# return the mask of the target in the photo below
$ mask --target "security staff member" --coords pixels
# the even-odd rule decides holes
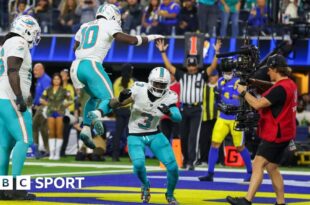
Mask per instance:
[[[294,82],[288,77],[291,71],[287,64],[285,59],[283,56],[276,54],[277,55],[270,56],[267,61],[268,71],[271,81],[276,83],[271,88],[264,92],[261,98],[257,98],[246,91],[246,87],[238,84],[238,90],[245,99],[254,109],[259,110],[260,118],[258,125],[258,135],[262,140],[258,148],[253,164],[253,172],[248,191],[246,197],[242,198],[235,198],[228,196],[227,200],[230,204],[237,205],[250,205],[259,187],[262,182],[264,169],[266,169],[272,181],[272,184],[276,193],[276,204],[280,205],[285,204],[284,195],[284,188],[283,179],[279,171],[278,166],[285,150],[290,143],[291,140],[295,138],[296,130],[296,124],[297,88]]]
[[[203,88],[206,82],[209,75],[216,69],[217,65],[217,58],[218,57],[214,56],[212,63],[208,68],[200,72],[198,68],[198,61],[196,57],[187,57],[187,71],[186,73],[178,69],[171,64],[165,52],[169,44],[165,44],[163,40],[159,40],[156,44],[157,47],[161,53],[165,66],[181,85],[180,96],[180,101],[182,105],[181,112],[182,110],[182,119],[180,133],[181,139],[181,143],[183,158],[183,168],[187,168],[187,165],[189,165],[188,170],[194,170],[194,162],[196,158],[198,146],[200,129],[201,122],[202,102],[202,98]],[[214,47],[216,53],[218,53],[220,49],[221,45],[221,41],[219,39]]]
[[[204,87],[203,92],[203,96],[202,117],[202,121],[200,134],[199,145],[199,155],[200,153],[199,159],[196,163],[195,165],[203,165],[208,163],[208,154],[211,144],[211,139],[212,133],[217,117],[218,113],[217,104],[217,91],[218,74],[217,70],[214,70],[209,77],[208,82]]]
[[[225,111],[221,110],[214,127],[212,135],[212,144],[209,152],[208,161],[208,174],[205,176],[199,177],[199,181],[213,181],[214,171],[215,165],[218,159],[219,149],[222,143],[226,136],[230,133],[233,139],[233,143],[237,150],[241,155],[245,163],[247,170],[247,174],[243,181],[249,181],[252,173],[252,168],[250,155],[248,150],[244,145],[244,139],[243,132],[234,130],[234,128],[236,115],[234,114],[226,113]],[[237,85],[240,79],[233,76],[233,72],[231,68],[222,68],[223,76],[219,79],[218,84],[218,89],[220,101],[220,104],[226,106],[226,105],[238,107],[240,104],[238,96]]]

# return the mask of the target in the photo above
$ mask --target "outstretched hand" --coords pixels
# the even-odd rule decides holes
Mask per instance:
[[[213,46],[216,53],[217,54],[218,54],[222,45],[222,42],[219,38],[216,42],[215,46],[214,44]]]
[[[160,39],[156,41],[156,46],[159,50],[161,52],[165,52],[169,45],[170,44],[165,44],[164,40]]]

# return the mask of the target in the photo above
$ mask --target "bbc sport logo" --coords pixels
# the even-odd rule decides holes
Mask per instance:
[[[74,189],[78,189],[82,188],[82,182],[83,182],[85,178],[83,177],[58,177],[54,178],[50,177],[38,177],[34,179],[31,184],[31,177],[29,176],[17,176],[16,179],[16,190],[31,190],[32,185],[33,186],[37,189],[46,189],[52,186],[57,189],[70,188]],[[0,190],[13,190],[13,182],[14,184],[13,176],[0,176]]]

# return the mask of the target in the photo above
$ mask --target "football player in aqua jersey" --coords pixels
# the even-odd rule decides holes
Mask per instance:
[[[41,30],[37,22],[33,17],[26,15],[21,15],[14,20],[10,29],[10,32],[5,36],[0,48],[0,92],[0,131],[1,135],[0,140],[0,175],[8,175],[8,171],[11,151],[13,150],[12,157],[13,190],[0,191],[0,199],[27,200],[35,199],[35,195],[27,193],[27,191],[16,190],[16,176],[22,175],[21,174],[28,148],[33,142],[32,129],[32,119],[31,114],[27,108],[26,101],[30,95],[30,89],[32,81],[32,62],[31,55],[29,50],[40,42],[40,34]]]
[[[90,127],[94,126],[95,135],[101,135],[105,132],[101,120],[102,117],[112,111],[109,105],[110,98],[113,98],[112,84],[102,65],[102,62],[109,50],[114,39],[118,41],[133,45],[139,46],[145,44],[158,38],[164,38],[160,35],[149,35],[145,37],[128,35],[122,32],[121,25],[121,15],[119,10],[115,5],[106,3],[99,7],[96,14],[96,20],[83,24],[80,28],[75,37],[75,46],[74,46],[76,58],[72,63],[70,71],[73,83],[76,88],[84,88],[86,92],[90,95],[90,98],[84,107],[83,126],[80,136],[85,145],[93,149],[96,147],[92,141],[91,131]]]
[[[178,179],[178,168],[173,151],[168,140],[159,129],[159,123],[161,118],[165,115],[169,116],[172,121],[176,122],[180,122],[182,118],[179,110],[176,106],[178,99],[177,94],[169,89],[170,79],[170,73],[164,67],[156,67],[151,72],[148,79],[148,83],[142,82],[136,82],[131,89],[122,91],[118,99],[122,106],[123,104],[133,103],[128,126],[129,130],[128,139],[128,151],[133,164],[134,173],[137,175],[142,184],[141,194],[141,198],[144,203],[148,203],[150,199],[150,184],[147,178],[145,164],[145,155],[144,150],[146,145],[149,147],[157,158],[160,161],[164,164],[167,170],[167,176],[168,180],[167,187],[166,198],[169,204],[178,204],[178,203],[174,196],[174,192]]]

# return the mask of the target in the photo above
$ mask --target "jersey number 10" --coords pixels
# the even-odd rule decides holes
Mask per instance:
[[[94,25],[92,26],[86,27],[82,29],[81,34],[82,32],[82,40],[78,49],[88,49],[93,47],[96,43],[98,37],[98,33],[99,29],[98,25]]]

